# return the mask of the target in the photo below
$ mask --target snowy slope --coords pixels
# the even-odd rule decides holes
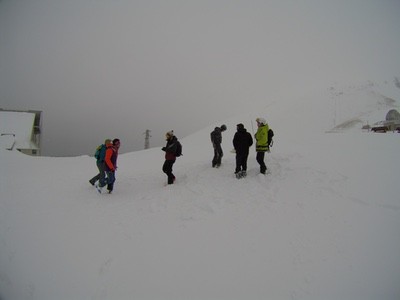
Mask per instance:
[[[376,134],[361,131],[362,125],[382,120],[389,109],[399,107],[400,90],[390,82],[379,84],[369,83],[351,87],[332,87],[293,99],[273,99],[266,101],[265,107],[214,124],[181,140],[184,154],[173,167],[178,182],[172,186],[163,187],[166,179],[162,172],[163,152],[158,148],[120,155],[115,190],[112,195],[98,194],[88,181],[96,172],[94,159],[88,156],[69,158],[30,157],[14,152],[0,151],[0,299],[278,299],[400,299],[400,188],[398,184],[400,137],[398,133]],[[249,156],[248,177],[241,180],[234,179],[234,154],[230,153],[235,126],[240,121],[252,133],[252,121],[258,116],[265,116],[276,134],[273,151],[266,158],[271,175],[259,175],[254,150]],[[229,127],[223,135],[223,166],[218,169],[211,168],[212,149],[209,134],[214,127],[223,123]]]

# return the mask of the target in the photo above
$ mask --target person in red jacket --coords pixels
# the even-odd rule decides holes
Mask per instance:
[[[104,186],[107,185],[107,187],[108,193],[112,193],[114,187],[114,183],[116,179],[115,176],[115,172],[117,168],[117,165],[118,151],[120,147],[120,140],[118,139],[114,139],[111,144],[106,145],[105,166],[106,175],[107,177],[101,182],[97,185],[96,186],[97,190],[101,193]]]

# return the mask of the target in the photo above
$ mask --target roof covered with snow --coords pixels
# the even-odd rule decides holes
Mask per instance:
[[[32,135],[34,123],[35,115],[34,113],[24,112],[4,111],[0,111],[0,148],[12,149],[14,143],[14,149],[38,149],[37,145],[32,142]]]

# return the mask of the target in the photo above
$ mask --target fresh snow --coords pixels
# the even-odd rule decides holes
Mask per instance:
[[[179,138],[179,128],[174,129],[183,146],[183,154],[174,165],[176,184],[165,187],[166,177],[161,170],[164,152],[157,148],[120,155],[114,194],[100,194],[87,182],[96,172],[95,159],[87,156],[63,158],[25,156],[18,152],[0,150],[0,299],[75,299],[169,299],[174,300],[249,299],[400,299],[400,208],[399,161],[400,133],[381,134],[362,131],[361,127],[384,119],[388,110],[399,107],[400,89],[390,82],[380,84],[367,83],[363,85],[344,87],[335,86],[294,99],[271,99],[253,111],[245,104],[242,115],[223,120],[187,137]],[[257,116],[265,117],[275,132],[275,145],[265,159],[271,174],[259,175],[253,147],[249,157],[247,177],[239,180],[234,177],[234,155],[231,151],[236,124],[242,122],[251,133]],[[224,164],[218,169],[211,168],[212,148],[209,135],[213,128],[225,123],[229,129],[223,133]]]

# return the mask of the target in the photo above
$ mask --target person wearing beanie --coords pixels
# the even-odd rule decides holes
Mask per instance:
[[[253,139],[250,133],[245,129],[244,125],[240,123],[241,124],[237,124],[237,131],[234,136],[233,141],[233,145],[236,152],[236,165],[235,174],[238,179],[247,176],[247,162],[249,153],[249,149],[253,143]]]
[[[118,152],[120,147],[120,140],[118,139],[114,139],[107,147],[106,151],[105,160],[105,169],[107,177],[103,180],[98,182],[100,183],[96,186],[100,194],[102,192],[102,188],[106,185],[107,185],[107,189],[109,194],[111,194],[114,188],[114,184],[116,179],[115,174],[117,167]]]
[[[163,149],[161,150],[165,152],[165,161],[162,168],[163,172],[167,175],[167,183],[169,184],[173,184],[175,180],[175,177],[173,173],[172,174],[173,168],[173,164],[175,163],[176,159],[176,153],[178,145],[178,141],[176,136],[174,135],[173,130],[166,132],[166,139],[167,143],[165,147],[161,148]]]
[[[221,127],[215,127],[214,132],[213,130],[210,134],[211,140],[214,150],[214,156],[212,162],[212,168],[217,167],[217,168],[221,165],[221,161],[223,156],[223,151],[221,146],[222,140],[222,134],[220,134],[226,130],[226,125],[221,125]]]
[[[99,181],[104,180],[105,176],[105,157],[106,149],[107,145],[111,143],[111,139],[106,139],[104,143],[97,147],[95,155],[94,155],[96,159],[96,165],[98,169],[99,173],[96,175],[91,179],[89,181],[92,186],[94,186],[97,181]]]
[[[260,172],[265,175],[267,168],[264,161],[265,156],[265,152],[267,152],[269,148],[268,145],[268,133],[269,127],[264,118],[257,118],[256,120],[258,128],[256,134],[255,133],[256,145],[256,159],[260,166]]]

